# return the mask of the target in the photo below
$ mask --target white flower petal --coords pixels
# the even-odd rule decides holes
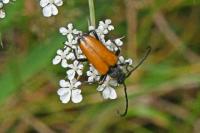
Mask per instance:
[[[60,6],[64,5],[63,4],[63,1],[61,0],[54,0],[55,5]]]
[[[64,88],[71,86],[70,85],[70,83],[69,82],[64,80],[60,80],[59,85]]]
[[[117,80],[111,79],[113,80],[109,80],[109,84],[112,86],[117,86],[118,85]]]
[[[3,10],[0,10],[0,18],[5,18],[6,14],[5,13]]]
[[[94,30],[95,30],[95,27],[93,26],[89,26],[88,29],[89,31]]]
[[[102,94],[104,99],[108,99],[110,96],[110,90],[107,86],[103,91]]]
[[[54,4],[50,4],[51,6],[51,11],[52,15],[57,15],[58,14],[58,10],[56,6]]]
[[[79,89],[74,89],[76,90],[72,90],[72,102],[75,103],[80,103],[81,102],[83,98],[81,94],[81,90]]]
[[[82,70],[77,70],[77,73],[79,76],[82,75]]]
[[[73,39],[73,35],[72,34],[69,34],[68,33],[67,38],[70,43]]]
[[[104,22],[103,21],[99,21],[99,25],[104,25]]]
[[[109,24],[108,29],[109,31],[114,30],[114,26],[110,25]]]
[[[124,63],[124,57],[122,56],[121,55],[118,59],[119,63],[120,65],[120,63]]]
[[[43,10],[43,15],[46,17],[50,17],[52,15],[51,6],[52,5],[48,5],[44,7]]]
[[[107,46],[109,46],[113,44],[111,40],[107,40],[105,44]]]
[[[79,34],[81,32],[77,31],[79,30],[73,29],[72,33],[75,34]]]
[[[97,91],[103,91],[105,87],[105,84],[101,84],[103,85],[99,85],[97,89]]]
[[[91,76],[92,77],[88,77],[88,82],[93,82],[94,80],[95,79]],[[101,90],[101,88],[98,89]]]
[[[57,55],[52,61],[53,64],[55,65],[61,62],[61,56],[59,56]]]
[[[67,55],[71,49],[72,48],[67,47],[64,51],[65,54]]]
[[[63,53],[64,52],[60,49],[58,49],[57,52],[58,55],[62,55]]]
[[[114,90],[115,89],[110,87],[109,89],[110,91],[109,98],[112,99],[116,99],[117,97],[116,91]]]
[[[78,62],[79,63],[76,59],[73,64],[75,65],[73,66],[78,66]]]
[[[103,34],[108,34],[108,30],[106,29],[105,28],[103,32],[105,33]]]
[[[104,28],[101,24],[98,28],[98,29],[100,32],[104,32]]]
[[[78,67],[79,69],[83,69],[83,64],[79,64]]]
[[[100,76],[96,76],[95,79],[97,81],[101,80],[100,79]]]
[[[126,63],[129,63],[129,65],[132,65],[133,63],[132,59],[128,58],[130,59],[125,60]]]
[[[74,68],[74,65],[73,64],[69,64],[68,67],[72,69]]]
[[[76,39],[71,41],[72,44],[77,44],[77,37]]]
[[[68,88],[60,88],[57,92],[58,95],[61,96],[66,94],[72,91]]]
[[[47,6],[49,4],[49,0],[40,0],[40,6],[43,7]]]
[[[0,2],[0,9],[3,8],[3,4],[4,3]]]
[[[63,59],[61,63],[61,65],[63,68],[67,68],[68,66],[67,60],[65,59]]]
[[[68,79],[71,80],[75,77],[75,71],[72,69],[71,69],[67,71]]]
[[[116,39],[115,42],[117,45],[118,46],[122,46],[123,44],[123,43],[120,39]]]
[[[86,72],[88,77],[92,76],[93,75],[91,71],[93,70],[91,70]]]
[[[73,24],[71,23],[69,23],[68,26],[67,26],[69,30],[72,30],[73,28]]]
[[[64,27],[60,27],[59,32],[63,35],[67,35],[67,33],[68,33],[66,28]]]
[[[3,0],[1,1],[5,4],[9,3],[9,0]]]
[[[69,53],[66,58],[69,60],[74,60],[75,58],[74,53]]]
[[[107,25],[111,24],[112,21],[110,19],[106,19],[105,22]]]
[[[80,83],[82,82],[78,81],[74,84],[74,88],[75,86],[76,88],[82,84]]]
[[[61,102],[62,100],[62,103],[68,103],[70,100],[71,95],[71,91],[69,91],[69,92],[61,96],[60,97]]]

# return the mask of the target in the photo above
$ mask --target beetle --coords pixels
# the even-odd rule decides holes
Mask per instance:
[[[116,80],[118,84],[119,84],[123,85],[124,89],[125,95],[126,104],[124,113],[120,114],[121,116],[125,116],[127,113],[128,109],[128,105],[127,88],[125,82],[126,78],[128,78],[131,74],[134,71],[142,64],[149,54],[151,50],[151,47],[148,47],[146,53],[136,66],[129,71],[128,68],[129,63],[125,63],[117,64],[118,60],[118,57],[120,53],[120,48],[116,45],[114,41],[112,41],[114,45],[118,48],[116,52],[115,53],[111,51],[108,49],[107,48],[99,38],[95,30],[93,30],[88,33],[80,34],[78,36],[78,44],[83,53],[86,57],[87,58],[78,58],[78,57],[74,48],[73,51],[73,52],[77,61],[82,62],[89,61],[100,74],[101,75],[99,84],[102,84],[105,80],[108,74],[111,78],[112,78]],[[126,69],[127,73],[123,72],[123,71],[121,68],[121,66],[126,66]],[[93,36],[90,34],[93,33]]]

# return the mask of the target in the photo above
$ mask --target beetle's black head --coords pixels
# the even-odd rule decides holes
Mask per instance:
[[[122,70],[118,65],[115,66],[110,68],[109,73],[108,73],[112,78],[116,79],[119,84],[123,84],[124,80],[126,79],[126,75],[125,74]]]

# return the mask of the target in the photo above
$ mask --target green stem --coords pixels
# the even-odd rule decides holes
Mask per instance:
[[[0,44],[2,48],[3,48],[2,35],[0,31]]]
[[[89,20],[90,26],[94,26],[95,28],[95,15],[94,2],[93,0],[88,0],[89,5],[90,19]]]

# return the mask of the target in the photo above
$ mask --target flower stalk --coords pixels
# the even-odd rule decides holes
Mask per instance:
[[[88,0],[89,6],[90,17],[89,22],[90,24],[88,25],[95,27],[96,26],[95,21],[95,15],[94,2],[93,0]]]
[[[3,49],[3,46],[2,35],[0,31],[0,44]]]

